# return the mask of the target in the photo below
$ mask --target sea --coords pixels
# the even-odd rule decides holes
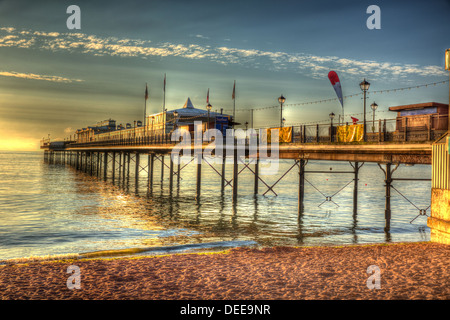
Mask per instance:
[[[380,243],[429,241],[430,231],[425,221],[430,214],[431,181],[394,181],[391,196],[392,221],[390,231],[385,233],[385,190],[384,173],[376,163],[366,163],[360,168],[358,186],[358,208],[355,215],[353,208],[354,176],[350,173],[334,173],[338,171],[353,171],[349,162],[309,161],[305,170],[321,173],[306,173],[305,180],[304,212],[298,215],[298,168],[292,160],[281,160],[277,174],[260,175],[258,195],[254,195],[254,175],[247,167],[240,165],[238,197],[233,203],[230,184],[221,193],[220,167],[203,163],[202,170],[201,198],[196,198],[196,165],[192,163],[182,167],[179,182],[174,178],[173,192],[169,192],[169,170],[164,166],[165,173],[161,180],[161,161],[155,161],[153,190],[149,194],[146,167],[146,157],[142,157],[138,188],[133,180],[112,183],[110,171],[107,181],[75,170],[68,165],[44,163],[43,152],[0,152],[0,264],[13,259],[23,259],[72,256],[90,256],[106,257],[118,254],[130,256],[179,252],[204,251],[238,247],[305,246],[327,246]],[[431,178],[431,165],[400,166],[393,174],[393,178]],[[227,181],[232,179],[232,164],[225,167]],[[267,189],[274,184],[273,192]]]

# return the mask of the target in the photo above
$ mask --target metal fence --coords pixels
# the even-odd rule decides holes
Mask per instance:
[[[447,131],[448,121],[448,115],[426,115],[424,116],[404,117],[393,119],[383,119],[366,121],[366,142],[418,142],[435,141]],[[306,125],[292,126],[292,139],[291,143],[295,144],[322,143],[337,143],[337,127],[345,124],[332,124],[331,122],[328,124],[310,124]],[[146,136],[104,140],[79,143],[72,141],[66,141],[65,145],[72,147],[87,147],[136,145],[169,144],[174,144],[171,140],[172,134],[155,134]],[[52,144],[48,138],[41,141],[41,148],[48,148],[52,149]],[[362,124],[364,121],[358,121],[353,124]],[[193,142],[193,132],[191,139]]]

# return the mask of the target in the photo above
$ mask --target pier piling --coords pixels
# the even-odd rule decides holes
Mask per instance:
[[[386,166],[385,177],[386,175],[385,184],[386,182],[385,189],[385,229],[384,227],[385,232],[389,232],[390,230],[391,210],[390,201],[391,193],[390,195],[391,190],[392,176],[391,167],[391,163],[387,163]]]
[[[197,182],[196,189],[197,201],[199,201],[201,192],[201,175],[202,157],[202,153],[200,152],[196,155],[197,159]]]
[[[150,153],[148,157],[149,164],[148,173],[148,192],[151,193],[152,193],[153,189],[153,181],[154,163],[154,153]]]
[[[140,156],[139,152],[136,152],[135,157],[135,192],[138,193],[139,179],[140,160]]]
[[[299,159],[299,185],[298,194],[298,211],[299,217],[303,214],[304,208],[304,197],[305,183],[304,185],[305,179],[305,167],[307,162],[303,159]]]

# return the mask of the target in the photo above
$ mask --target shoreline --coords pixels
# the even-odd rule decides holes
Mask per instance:
[[[0,299],[6,300],[51,299],[62,300],[75,299],[98,300],[312,300],[376,300],[383,299],[450,300],[450,246],[428,242],[401,243],[363,244],[338,246],[298,247],[235,248],[213,252],[174,253],[148,256],[123,257],[64,260],[8,265],[0,268]],[[70,264],[80,267],[81,288],[69,290],[67,286],[67,268]],[[367,273],[367,268],[374,264],[380,268],[380,289],[368,289],[366,280],[373,275]]]
[[[217,246],[202,248],[195,248],[178,251],[178,247],[184,247],[185,245],[161,247],[143,247],[103,250],[75,253],[67,253],[61,254],[23,257],[0,260],[0,268],[5,266],[35,263],[65,262],[101,260],[123,259],[126,260],[167,256],[172,255],[197,254],[201,255],[206,254],[224,253],[234,249],[247,249],[247,248],[260,250],[266,248],[293,248],[297,249],[310,248],[332,248],[355,247],[378,246],[384,246],[410,244],[420,244],[431,243],[431,241],[416,241],[412,242],[397,242],[342,244],[337,245],[333,244],[309,245],[305,246],[292,246],[284,245],[266,246],[258,244],[253,244],[245,246],[237,246],[233,247],[223,246]]]

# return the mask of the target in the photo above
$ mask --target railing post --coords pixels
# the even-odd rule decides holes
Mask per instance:
[[[432,115],[428,115],[427,130],[427,140],[430,141],[431,139],[431,135],[432,119]]]
[[[379,142],[382,142],[382,126],[381,119],[379,119],[379,123],[378,134],[378,138]]]
[[[407,139],[407,130],[408,120],[407,122],[408,118],[406,116],[404,119],[404,140],[406,143]]]
[[[317,142],[321,141],[319,139],[319,124],[317,124],[316,127],[316,142]]]

